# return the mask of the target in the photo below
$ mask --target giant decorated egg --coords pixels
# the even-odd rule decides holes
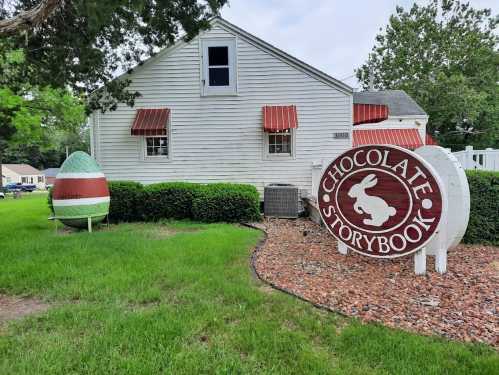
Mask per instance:
[[[93,158],[83,151],[78,151],[71,154],[63,163],[55,181],[52,194],[52,199],[55,217],[68,226],[82,228],[87,226],[89,216],[92,220],[92,223],[97,223],[103,220],[109,212],[110,196],[107,181],[99,166]]]

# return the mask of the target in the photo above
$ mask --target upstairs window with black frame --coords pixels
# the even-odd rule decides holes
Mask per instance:
[[[219,47],[208,47],[208,64],[209,86],[230,86],[229,50],[228,46],[221,46]]]
[[[236,90],[235,53],[235,39],[216,38],[218,39],[206,39],[202,41],[203,49],[203,95],[222,95],[235,94]]]

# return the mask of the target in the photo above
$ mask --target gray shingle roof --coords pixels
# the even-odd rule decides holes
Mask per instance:
[[[27,164],[3,164],[3,167],[5,167],[10,170],[19,175],[41,175],[42,173],[37,169]]]
[[[46,177],[56,177],[60,169],[61,168],[49,168],[42,171],[42,172],[45,176]]]
[[[356,104],[380,104],[387,105],[389,109],[389,116],[409,116],[411,115],[426,116],[426,112],[403,90],[386,90],[384,91],[374,91],[354,92],[353,97],[353,102]]]

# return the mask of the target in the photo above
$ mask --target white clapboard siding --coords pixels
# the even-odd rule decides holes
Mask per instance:
[[[142,95],[132,109],[121,104],[116,111],[103,114],[96,113],[91,121],[93,141],[92,151],[109,180],[134,180],[144,183],[171,181],[214,182],[222,181],[254,184],[262,193],[264,186],[270,183],[290,183],[310,191],[312,182],[312,161],[331,159],[351,146],[351,140],[333,140],[333,132],[351,132],[352,120],[352,95],[323,82],[284,61],[271,53],[258,47],[240,35],[237,38],[237,61],[238,91],[237,96],[210,96],[204,97],[200,95],[200,56],[199,37],[155,59],[128,77],[133,80],[129,90],[138,90]],[[282,160],[267,160],[264,156],[264,133],[262,129],[262,105],[287,105],[297,105],[299,126],[296,132],[295,158]],[[170,160],[164,162],[144,161],[142,157],[142,137],[130,136],[130,130],[137,108],[153,108],[166,107],[171,109]],[[236,36],[220,25],[215,24],[210,30],[203,33],[201,37],[232,37]]]

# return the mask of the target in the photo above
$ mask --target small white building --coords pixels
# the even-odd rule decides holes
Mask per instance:
[[[385,90],[383,91],[371,91],[357,92],[353,93],[354,110],[353,147],[368,144],[393,144],[412,149],[429,144],[436,144],[432,137],[427,134],[428,115],[404,90]]]
[[[32,184],[36,185],[37,189],[45,189],[45,177],[42,172],[28,164],[2,164],[2,182],[3,186],[10,183]]]
[[[257,187],[262,194],[264,186],[273,183],[291,183],[310,193],[312,185],[312,167],[314,160],[331,160],[352,146],[353,91],[349,86],[293,57],[221,18],[215,18],[211,23],[211,29],[203,32],[189,42],[180,41],[170,48],[164,50],[124,77],[133,81],[128,89],[142,93],[133,108],[121,104],[116,111],[104,113],[96,112],[90,116],[91,134],[91,151],[109,180],[133,180],[145,183],[172,181],[249,183]]]

